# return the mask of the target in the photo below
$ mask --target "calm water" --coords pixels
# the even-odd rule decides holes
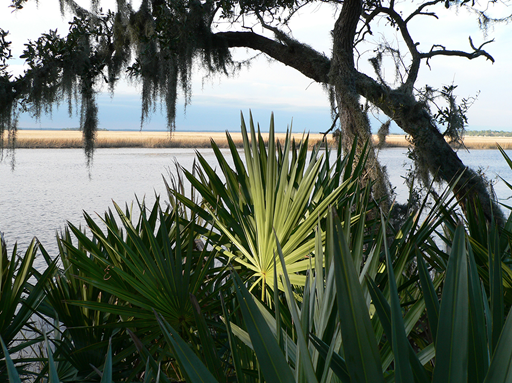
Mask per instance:
[[[178,161],[184,167],[190,169],[196,152],[189,149],[98,149],[95,154],[93,166],[90,172],[85,165],[83,150],[77,149],[17,149],[15,171],[11,171],[9,157],[0,163],[0,231],[4,232],[9,248],[17,241],[22,250],[35,235],[51,253],[56,251],[55,232],[64,228],[67,221],[76,225],[83,224],[82,211],[101,214],[111,207],[113,200],[122,206],[135,200],[135,195],[152,203],[155,198],[155,193],[166,196],[162,175],[168,178],[169,169],[174,169],[174,161]],[[512,172],[497,150],[474,150],[469,153],[463,152],[459,153],[465,164],[474,168],[481,166],[490,179],[495,179],[498,174],[512,183]],[[403,148],[394,148],[381,151],[378,158],[387,166],[391,181],[396,188],[399,200],[404,200],[408,194],[403,184],[403,177],[408,166]],[[501,180],[497,182],[496,189],[499,199],[508,198],[512,193]],[[202,149],[201,153],[211,162],[216,163],[212,151]]]
[[[179,163],[190,169],[195,155],[193,150],[171,149],[98,149],[95,153],[93,165],[90,171],[86,167],[83,151],[79,149],[16,149],[16,170],[11,171],[9,159],[0,162],[0,231],[4,232],[9,248],[17,241],[23,250],[35,235],[48,250],[56,251],[55,233],[65,227],[67,221],[77,225],[84,223],[83,212],[103,214],[108,208],[113,208],[113,200],[123,208],[125,203],[132,204],[136,196],[140,199],[145,198],[151,205],[155,199],[155,193],[165,196],[166,192],[162,176],[168,177],[168,169],[174,169],[174,162],[179,159]],[[205,157],[214,160],[213,153],[207,150],[202,152]]]

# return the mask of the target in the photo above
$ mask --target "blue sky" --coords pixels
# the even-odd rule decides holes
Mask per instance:
[[[218,77],[210,78],[199,68],[194,72],[192,88],[192,103],[184,113],[182,104],[178,105],[177,130],[182,131],[237,131],[240,124],[240,111],[247,115],[250,108],[263,129],[267,127],[271,111],[275,113],[277,129],[283,132],[293,119],[293,130],[297,132],[305,130],[313,132],[325,131],[331,124],[328,98],[322,87],[294,70],[260,56],[251,65],[232,78]],[[427,83],[437,88],[454,83],[459,85],[457,94],[461,97],[475,96],[480,91],[478,100],[469,112],[469,129],[512,130],[512,109],[509,105],[512,95],[512,26],[500,25],[489,31],[489,37],[484,37],[478,27],[475,16],[463,11],[445,10],[443,6],[431,10],[439,12],[439,21],[427,16],[410,25],[411,34],[419,41],[423,51],[428,51],[433,43],[441,43],[448,49],[470,50],[467,36],[472,36],[475,45],[479,45],[487,39],[495,38],[495,42],[486,46],[497,62],[493,64],[482,58],[470,61],[464,58],[442,57],[431,60],[431,69],[424,65],[417,83],[418,88]],[[62,19],[59,12],[59,0],[39,0],[39,8],[32,1],[23,11],[13,13],[5,9],[0,11],[0,26],[11,32],[9,40],[13,41],[13,55],[18,58],[27,39],[36,39],[41,32],[56,28],[63,33],[67,28],[66,20]],[[136,130],[140,128],[140,104],[139,87],[121,83],[113,100],[105,92],[98,97],[100,116],[100,128],[115,130]],[[329,33],[333,23],[335,10],[329,6],[312,5],[303,9],[291,28],[295,37],[329,56],[331,41]],[[21,116],[19,124],[20,128],[49,128],[58,129],[78,126],[78,118],[68,119],[66,104],[54,109],[53,118],[45,117],[39,122],[27,116]],[[375,45],[370,43],[358,50],[361,54],[358,64],[362,70],[371,75],[367,62]],[[143,128],[149,130],[163,130],[166,126],[163,114],[158,110]],[[241,61],[255,53],[241,48],[235,54]],[[22,60],[13,60],[13,73],[22,72]],[[378,129],[379,119],[385,122],[385,116],[371,116],[374,129]],[[374,28],[374,36],[379,39],[386,26],[382,25]],[[388,79],[394,76],[390,66],[384,68]],[[386,32],[388,42],[398,38]],[[400,5],[408,8],[409,2]],[[496,15],[504,16],[497,10]]]
[[[293,109],[288,105],[284,104],[263,105],[259,104],[251,105],[241,100],[237,102],[220,102],[212,103],[199,96],[192,101],[185,111],[182,104],[178,106],[176,124],[178,131],[238,131],[240,124],[240,116],[242,112],[247,122],[251,111],[255,122],[259,123],[263,131],[267,131],[271,113],[273,112],[275,117],[275,126],[278,131],[285,131],[291,124],[294,132],[308,131],[314,133],[326,131],[331,125],[330,110],[328,106]],[[100,94],[98,98],[99,116],[99,128],[111,130],[140,130],[140,95],[121,94],[112,98],[107,94]],[[20,128],[39,129],[49,129],[78,128],[79,120],[76,116],[69,118],[67,111],[67,105],[63,105],[53,111],[52,117],[43,117],[39,122],[29,116],[21,116],[19,124]],[[157,110],[143,126],[143,130],[165,130],[167,125],[163,114],[158,107]]]

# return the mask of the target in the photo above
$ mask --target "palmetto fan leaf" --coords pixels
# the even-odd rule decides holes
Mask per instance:
[[[42,273],[37,272],[33,266],[36,255],[40,245],[37,239],[33,239],[24,253],[19,251],[16,243],[9,258],[5,242],[0,237],[0,335],[7,351],[11,353],[15,353],[35,343],[40,339],[35,331],[33,339],[28,339],[22,334],[23,330],[36,330],[33,324],[33,313],[41,303],[44,298],[44,286],[55,271],[55,264],[50,264],[48,268]],[[0,348],[0,381],[6,378],[6,371],[3,359],[7,357],[3,348]]]
[[[220,290],[227,288],[228,284],[222,284],[223,270],[213,264],[215,255],[207,241],[203,248],[195,240],[200,233],[208,237],[203,228],[196,226],[195,221],[189,221],[178,214],[180,209],[171,208],[161,209],[158,197],[152,208],[147,208],[144,202],[139,203],[140,217],[136,221],[128,211],[124,212],[115,204],[116,217],[113,212],[106,213],[103,222],[106,229],[102,229],[88,214],[84,215],[91,234],[90,239],[78,228],[70,224],[70,231],[78,242],[78,247],[68,238],[62,238],[61,242],[68,258],[67,262],[77,271],[78,283],[101,292],[102,297],[114,297],[114,299],[71,298],[65,302],[69,307],[86,312],[96,312],[98,316],[113,318],[116,323],[105,323],[97,330],[119,330],[112,338],[113,363],[117,367],[131,362],[131,371],[121,371],[128,380],[140,373],[145,363],[136,363],[130,358],[137,354],[134,343],[120,350],[115,348],[120,343],[116,341],[119,334],[123,335],[123,340],[129,339],[121,332],[128,327],[152,355],[161,351],[162,332],[152,310],[157,310],[187,341],[193,344],[196,350],[200,350],[200,340],[194,331],[189,330],[196,325],[191,295],[201,302],[201,309],[209,327],[213,313],[222,311],[217,298]],[[105,351],[98,354],[104,360]],[[165,363],[170,356],[162,356]],[[85,327],[92,332],[95,328]],[[104,342],[105,350],[108,344]]]
[[[297,146],[288,131],[284,144],[275,140],[273,115],[270,122],[268,143],[264,140],[258,127],[256,131],[251,115],[248,133],[243,117],[241,125],[244,146],[242,159],[229,134],[227,134],[233,166],[213,141],[212,146],[220,169],[216,169],[198,152],[197,177],[184,169],[185,175],[203,198],[203,210],[217,229],[228,238],[229,243],[222,247],[223,254],[245,269],[251,276],[250,289],[258,286],[263,298],[267,288],[274,289],[274,256],[276,249],[276,237],[281,246],[292,285],[304,285],[306,279],[303,273],[313,264],[309,258],[314,253],[315,245],[314,227],[326,216],[329,205],[336,205],[349,200],[355,188],[356,172],[350,177],[339,177],[350,162],[349,156],[343,159],[339,156],[333,167],[329,165],[329,149],[321,155],[319,145],[308,151],[309,142],[307,135]],[[194,206],[193,202],[182,196],[177,196],[190,207]],[[278,282],[279,289],[283,289],[282,281]],[[282,268],[278,262],[278,275]]]

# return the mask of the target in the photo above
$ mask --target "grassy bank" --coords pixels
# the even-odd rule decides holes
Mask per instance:
[[[99,131],[97,134],[96,147],[103,148],[137,147],[150,148],[210,148],[210,139],[214,139],[220,147],[227,147],[227,140],[224,132],[174,132],[171,136],[168,132],[126,131]],[[77,131],[22,130],[17,132],[17,148],[82,148],[82,133]],[[495,149],[498,144],[505,149],[512,149],[512,137],[465,136],[464,145],[469,149]],[[409,144],[404,135],[389,135],[386,140],[386,147],[405,147]],[[323,134],[310,134],[310,144],[314,145],[323,139]],[[242,143],[241,133],[231,133],[235,143],[241,147]],[[277,132],[276,136],[284,142],[285,134]],[[293,134],[297,141],[301,139],[302,133]],[[330,134],[327,139],[332,143],[333,139]],[[377,137],[373,136],[376,143]],[[269,135],[263,133],[264,137]]]
[[[464,146],[469,149],[497,149],[498,144],[504,149],[512,149],[512,137],[472,136],[465,136],[464,141]],[[405,135],[389,135],[386,139],[386,147],[403,147],[408,146],[408,142]],[[374,141],[377,142],[377,138],[374,134]]]
[[[95,143],[97,148],[111,148],[132,147],[155,148],[210,148],[210,139],[214,139],[218,146],[223,147],[227,147],[227,142],[225,132],[175,132],[171,134],[168,132],[126,131],[98,131]],[[16,146],[19,148],[82,148],[82,136],[80,131],[65,131],[21,130],[17,132]],[[231,133],[232,138],[237,146],[242,147],[242,137],[241,133]],[[314,145],[323,139],[323,135],[319,134],[312,134],[310,137],[310,144]],[[275,136],[284,143],[285,134],[279,133]],[[298,141],[302,138],[302,133],[293,134],[294,138]],[[262,133],[263,137],[267,139],[268,133]],[[332,136],[327,139],[332,141]]]

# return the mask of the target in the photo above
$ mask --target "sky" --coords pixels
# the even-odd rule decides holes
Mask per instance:
[[[260,123],[262,130],[266,130],[271,112],[275,114],[276,130],[283,131],[292,124],[294,132],[324,132],[331,126],[330,108],[327,95],[321,86],[294,70],[276,62],[272,62],[262,55],[253,61],[249,69],[244,69],[234,77],[206,77],[206,73],[198,67],[194,70],[192,88],[192,103],[184,110],[182,99],[178,101],[177,131],[235,131],[239,129],[241,111],[247,119],[250,109],[255,121]],[[457,92],[459,98],[479,95],[468,114],[470,131],[486,129],[512,131],[512,48],[512,25],[498,25],[490,29],[486,37],[479,29],[475,15],[463,10],[446,9],[442,6],[429,10],[438,12],[439,20],[427,16],[418,18],[409,24],[411,34],[420,44],[421,51],[428,51],[433,44],[442,44],[448,49],[471,50],[467,37],[472,36],[475,46],[493,38],[494,42],[486,46],[488,52],[497,60],[494,64],[483,58],[472,60],[454,57],[437,57],[431,60],[430,67],[423,65],[416,85],[419,89],[426,83],[437,88],[454,83],[458,85]],[[13,42],[12,53],[17,58],[11,61],[13,75],[23,71],[23,62],[19,57],[27,40],[34,40],[43,32],[56,28],[63,35],[67,29],[67,19],[61,17],[58,0],[30,1],[24,9],[13,13],[7,6],[11,1],[3,0],[0,11],[0,27],[11,32],[7,39]],[[98,97],[100,128],[111,130],[140,130],[140,87],[123,82],[117,88],[113,99],[103,88]],[[331,44],[330,31],[335,20],[336,10],[330,6],[314,4],[302,9],[290,26],[295,38],[330,56]],[[52,117],[43,117],[39,122],[27,115],[20,116],[19,128],[51,129],[76,128],[79,124],[79,117],[67,118],[67,104],[54,109]],[[375,41],[359,47],[360,58],[357,63],[361,71],[373,75],[368,63],[377,42],[385,36],[388,41],[399,41],[398,36],[382,22],[373,29]],[[147,130],[164,130],[167,126],[163,115],[158,108],[142,129]],[[256,52],[239,48],[235,53],[235,58],[242,60],[253,56]],[[382,115],[371,115],[371,121],[374,132],[386,118]],[[494,15],[502,17],[509,8],[489,4]],[[383,67],[387,79],[394,78],[392,66],[388,65]],[[397,3],[407,15],[411,1]],[[391,132],[402,133],[396,126]],[[264,33],[260,26],[255,32]]]

